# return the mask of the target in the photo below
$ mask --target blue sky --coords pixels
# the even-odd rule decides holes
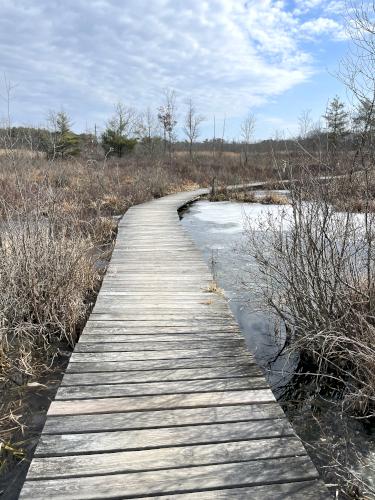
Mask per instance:
[[[297,129],[297,118],[303,110],[311,109],[315,121],[323,114],[328,99],[337,94],[344,96],[344,89],[333,75],[348,46],[344,25],[345,3],[339,0],[65,0],[0,0],[0,70],[15,86],[11,102],[12,121],[16,124],[44,124],[49,110],[65,109],[71,117],[76,131],[103,127],[118,99],[140,111],[149,107],[156,110],[162,103],[164,88],[176,89],[179,120],[183,120],[185,100],[190,97],[207,120],[202,126],[202,136],[212,136],[214,115],[219,129],[225,116],[227,139],[238,138],[240,125],[249,110],[257,116],[256,138],[261,139],[278,133],[293,134]],[[6,102],[0,99],[0,117],[5,114]]]

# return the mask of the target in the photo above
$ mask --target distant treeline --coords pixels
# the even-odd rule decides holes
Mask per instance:
[[[13,149],[25,149],[47,153],[51,150],[51,146],[56,142],[56,134],[45,128],[21,127],[0,128],[0,147],[6,144]],[[268,153],[273,150],[278,151],[298,151],[302,146],[310,151],[318,150],[328,147],[328,132],[313,132],[309,137],[298,137],[286,139],[269,139],[252,142],[247,145],[250,153]],[[206,139],[194,143],[194,152],[208,152],[223,152],[242,153],[245,144],[241,141],[218,139]],[[70,146],[74,145],[78,152],[92,146],[103,146],[102,137],[91,133],[82,133],[78,134],[71,132],[70,138],[64,139]],[[163,139],[155,136],[147,141],[141,138],[133,140],[135,145],[129,148],[131,152],[137,145],[141,148],[152,143],[155,149],[163,149]],[[351,133],[341,143],[342,147],[350,149],[358,140],[358,134]],[[173,141],[173,151],[186,151],[190,148],[188,141]],[[71,147],[67,148],[72,155]]]
[[[50,112],[47,127],[43,128],[7,126],[0,129],[0,149],[28,149],[45,153],[49,158],[74,156],[82,152],[90,152],[107,156],[114,155],[119,157],[137,151],[152,156],[159,152],[168,156],[177,151],[188,151],[191,158],[198,152],[210,152],[214,155],[226,152],[241,153],[247,163],[248,155],[279,151],[294,152],[303,149],[311,152],[353,149],[362,140],[374,142],[375,120],[374,104],[368,99],[362,99],[354,110],[347,111],[343,102],[337,97],[331,100],[324,115],[324,128],[313,122],[308,111],[303,112],[299,118],[299,134],[295,137],[269,139],[255,142],[253,137],[256,121],[254,115],[248,114],[241,125],[239,139],[230,141],[225,140],[224,126],[220,137],[200,140],[200,125],[206,119],[198,113],[192,101],[188,101],[184,121],[180,124],[184,141],[177,135],[176,128],[178,123],[176,111],[175,93],[166,93],[165,104],[154,113],[149,110],[143,114],[120,103],[115,106],[113,115],[106,124],[104,132],[99,135],[95,132],[77,134],[72,131],[71,120],[65,111]]]

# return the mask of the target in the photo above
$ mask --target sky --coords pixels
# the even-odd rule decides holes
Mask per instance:
[[[71,117],[74,131],[92,130],[95,123],[101,131],[118,101],[142,111],[149,107],[154,111],[162,104],[164,89],[175,89],[180,132],[188,98],[192,98],[198,110],[206,119],[201,128],[202,137],[212,137],[214,115],[217,135],[221,135],[225,118],[225,136],[228,141],[240,136],[240,125],[249,112],[256,116],[255,139],[261,139],[280,134],[291,135],[297,132],[298,117],[302,111],[311,109],[314,120],[318,120],[324,111],[329,98],[346,93],[334,74],[349,45],[344,25],[345,3],[339,0],[47,0],[0,0],[0,114],[5,117],[7,107],[4,77],[12,84],[10,105],[13,124],[44,125],[49,111],[64,109]]]

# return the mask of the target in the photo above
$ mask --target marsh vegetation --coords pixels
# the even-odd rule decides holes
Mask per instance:
[[[283,344],[275,357],[288,355],[299,361],[293,369],[293,383],[283,397],[297,429],[316,423],[317,440],[307,443],[325,477],[339,495],[375,497],[372,481],[355,473],[352,457],[358,450],[355,442],[346,443],[348,422],[366,422],[370,429],[374,418],[375,388],[374,315],[375,287],[375,151],[374,6],[365,4],[349,11],[348,28],[354,49],[342,66],[341,77],[354,103],[350,110],[337,96],[331,99],[326,110],[321,110],[324,126],[313,122],[308,111],[301,112],[299,136],[254,142],[255,117],[250,113],[243,122],[239,141],[225,141],[225,120],[219,133],[214,119],[213,138],[201,140],[200,127],[205,119],[191,99],[181,105],[175,92],[167,89],[157,109],[141,111],[118,102],[101,135],[97,130],[76,134],[66,111],[50,112],[45,127],[14,127],[11,118],[12,86],[5,78],[6,113],[0,132],[0,388],[2,395],[0,411],[0,469],[4,477],[2,489],[17,477],[15,464],[21,463],[21,476],[32,450],[26,445],[36,394],[47,394],[42,411],[44,415],[52,384],[61,372],[93,305],[115,240],[118,220],[132,205],[179,191],[214,186],[210,199],[287,207],[283,224],[271,217],[263,221],[261,234],[248,226],[247,251],[256,262],[263,279],[258,282],[264,304],[283,327]],[[258,181],[269,182],[271,187],[290,190],[289,196],[275,192],[257,196],[251,191],[226,188]],[[339,441],[335,442],[331,432],[335,421],[341,423]]]

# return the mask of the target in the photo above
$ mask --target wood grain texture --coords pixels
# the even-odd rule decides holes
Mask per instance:
[[[33,461],[29,473],[29,479],[46,479],[62,477],[88,476],[162,469],[183,466],[207,465],[220,463],[241,462],[269,458],[302,456],[307,454],[298,437],[290,437],[272,438],[199,445],[192,445],[132,451],[125,451],[85,455],[36,457]]]
[[[179,193],[131,208],[120,222],[116,245],[94,309],[75,349],[55,399],[50,406],[43,432],[21,494],[20,499],[89,499],[152,498],[197,500],[230,499],[272,499],[321,500],[329,496],[300,440],[295,434],[245,343],[224,295],[212,291],[212,276],[199,251],[180,224],[176,209],[205,191]]]
[[[214,500],[266,500],[270,499],[275,500],[327,500],[328,495],[327,490],[321,482],[317,481],[300,481],[291,483],[266,484],[268,485],[246,487],[225,489],[217,489],[209,491],[202,491],[194,493],[178,494],[168,495],[162,496],[163,500]],[[150,500],[156,497],[139,497],[143,500]]]
[[[49,415],[62,415],[89,414],[113,412],[140,411],[151,409],[158,409],[189,408],[209,406],[218,406],[238,404],[247,404],[271,402],[275,401],[274,395],[270,389],[231,391],[185,394],[150,395],[146,396],[124,397],[90,399],[70,400],[62,401],[56,400],[51,403],[49,411]]]
[[[116,361],[107,361],[100,359],[97,361],[90,360],[86,361],[79,361],[78,358],[72,358],[66,372],[73,373],[107,371],[142,370],[176,369],[185,368],[199,368],[229,366],[227,367],[244,365],[254,363],[253,358],[249,355],[243,356],[228,356],[216,358],[192,358],[167,360],[163,359],[159,360]]]
[[[160,410],[147,410],[139,412],[128,412],[55,416],[49,415],[45,423],[44,434],[66,434],[120,430],[171,427],[176,427],[188,425],[206,424],[258,420],[285,419],[284,413],[278,403],[274,403],[250,404],[243,404],[235,406],[220,406],[176,409]]]
[[[215,424],[205,424],[188,426],[120,431],[76,434],[42,435],[34,456],[56,456],[63,455],[107,452],[112,451],[144,449],[207,443],[226,442],[264,438],[268,437],[289,436],[294,435],[294,431],[286,418],[276,420],[261,420]],[[71,447],[74,442],[74,448]]]
[[[287,458],[267,459],[257,461],[210,465],[202,465],[195,467],[177,468],[121,474],[72,478],[64,478],[49,480],[27,481],[21,494],[20,499],[32,498],[40,500],[47,499],[64,499],[68,498],[81,499],[116,498],[131,498],[148,495],[173,495],[181,493],[232,487],[261,485],[265,483],[286,482],[317,479],[317,472],[310,460],[304,456]]]
[[[139,382],[181,381],[194,381],[199,380],[208,381],[212,379],[223,379],[241,377],[262,377],[262,372],[257,365],[246,364],[232,367],[228,366],[220,367],[189,369],[150,370],[109,372],[79,373],[75,374],[69,373],[65,374],[63,381],[62,379],[61,387],[72,386],[113,384],[131,384]]]

